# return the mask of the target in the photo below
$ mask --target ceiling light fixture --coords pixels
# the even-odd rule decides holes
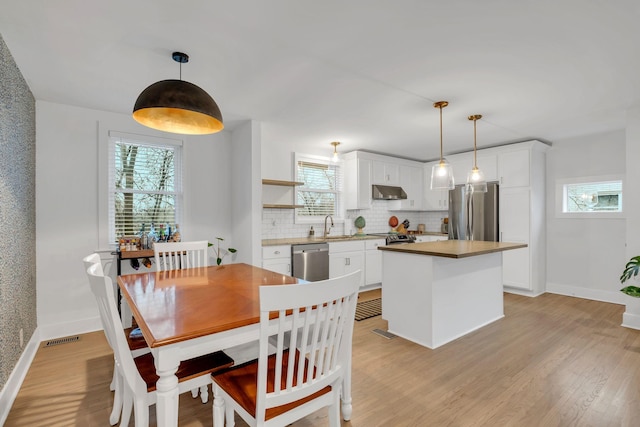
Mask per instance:
[[[430,187],[432,190],[439,189],[454,189],[455,186],[454,181],[453,172],[451,166],[443,156],[442,117],[442,109],[448,105],[448,101],[439,101],[434,103],[434,107],[440,109],[440,161],[432,167],[431,182]]]
[[[337,162],[340,160],[339,157],[337,150],[337,146],[341,144],[340,142],[334,141],[335,142],[331,142],[331,144],[334,148],[332,159],[333,162]]]
[[[187,54],[180,52],[173,52],[172,58],[180,64],[180,79],[163,80],[150,85],[138,96],[133,109],[133,119],[145,126],[159,130],[173,133],[198,135],[215,133],[221,131],[224,127],[222,116],[219,107],[208,93],[194,84],[181,80],[181,64],[188,62],[189,58]]]
[[[487,183],[484,174],[477,166],[477,147],[476,128],[476,124],[477,120],[481,119],[482,115],[477,114],[468,116],[468,120],[472,120],[474,124],[474,162],[472,170],[468,173],[466,186],[473,192],[487,192]]]

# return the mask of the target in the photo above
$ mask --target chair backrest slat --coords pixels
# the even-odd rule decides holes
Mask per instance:
[[[352,341],[354,317],[361,271],[349,275],[323,281],[294,285],[280,285],[260,286],[260,352],[258,366],[256,413],[257,418],[263,417],[266,409],[301,399],[314,393],[327,386],[340,387]],[[274,378],[267,379],[268,349],[266,343],[271,338],[277,340],[276,346]],[[269,320],[269,312],[277,312],[279,317],[276,321]]]
[[[156,242],[154,245],[154,257],[158,271],[165,271],[190,268],[204,267],[208,267],[208,241],[193,241],[189,242],[176,242],[164,243]]]

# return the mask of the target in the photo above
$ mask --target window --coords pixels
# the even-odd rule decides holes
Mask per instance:
[[[558,207],[557,212],[562,216],[578,217],[593,216],[605,217],[610,216],[614,217],[619,216],[623,212],[622,197],[623,189],[622,180],[617,177],[593,177],[591,178],[582,178],[562,180],[558,181],[556,190],[558,195]]]
[[[296,209],[296,220],[302,222],[315,222],[322,221],[329,214],[336,218],[341,217],[341,182],[342,182],[340,165],[325,158],[296,155],[296,181],[304,182],[304,185],[296,187],[296,203],[305,207]]]
[[[127,137],[109,135],[109,219],[110,231],[109,238],[111,243],[116,242],[120,236],[138,234],[143,224],[148,231],[152,223],[155,227],[174,225],[180,222],[180,216],[182,199],[181,178],[181,144],[159,143],[135,140]]]

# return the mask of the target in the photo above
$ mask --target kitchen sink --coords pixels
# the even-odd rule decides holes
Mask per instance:
[[[323,240],[343,240],[354,239],[358,238],[358,236],[352,235],[337,235],[331,236],[324,237]]]

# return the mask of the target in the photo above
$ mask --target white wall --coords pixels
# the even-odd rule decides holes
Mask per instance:
[[[547,291],[557,293],[604,301],[620,302],[622,294],[618,291],[620,287],[618,279],[624,265],[626,226],[625,218],[615,219],[576,219],[556,217],[556,179],[619,174],[625,175],[625,131],[611,133],[591,135],[578,138],[555,141],[547,153],[547,181],[546,185],[547,197]],[[623,189],[625,204],[627,195],[632,191],[627,180]]]
[[[43,339],[85,332],[100,328],[94,299],[88,287],[81,260],[86,255],[101,248],[98,239],[99,224],[98,215],[98,158],[100,133],[108,129],[159,137],[168,135],[139,126],[130,116],[38,101],[36,107],[36,237],[38,326]],[[224,237],[232,244],[231,226],[232,220],[230,203],[232,190],[230,176],[231,160],[230,133],[222,132],[214,135],[181,137],[184,141],[184,220],[181,225],[183,240],[212,239],[217,236]]]

